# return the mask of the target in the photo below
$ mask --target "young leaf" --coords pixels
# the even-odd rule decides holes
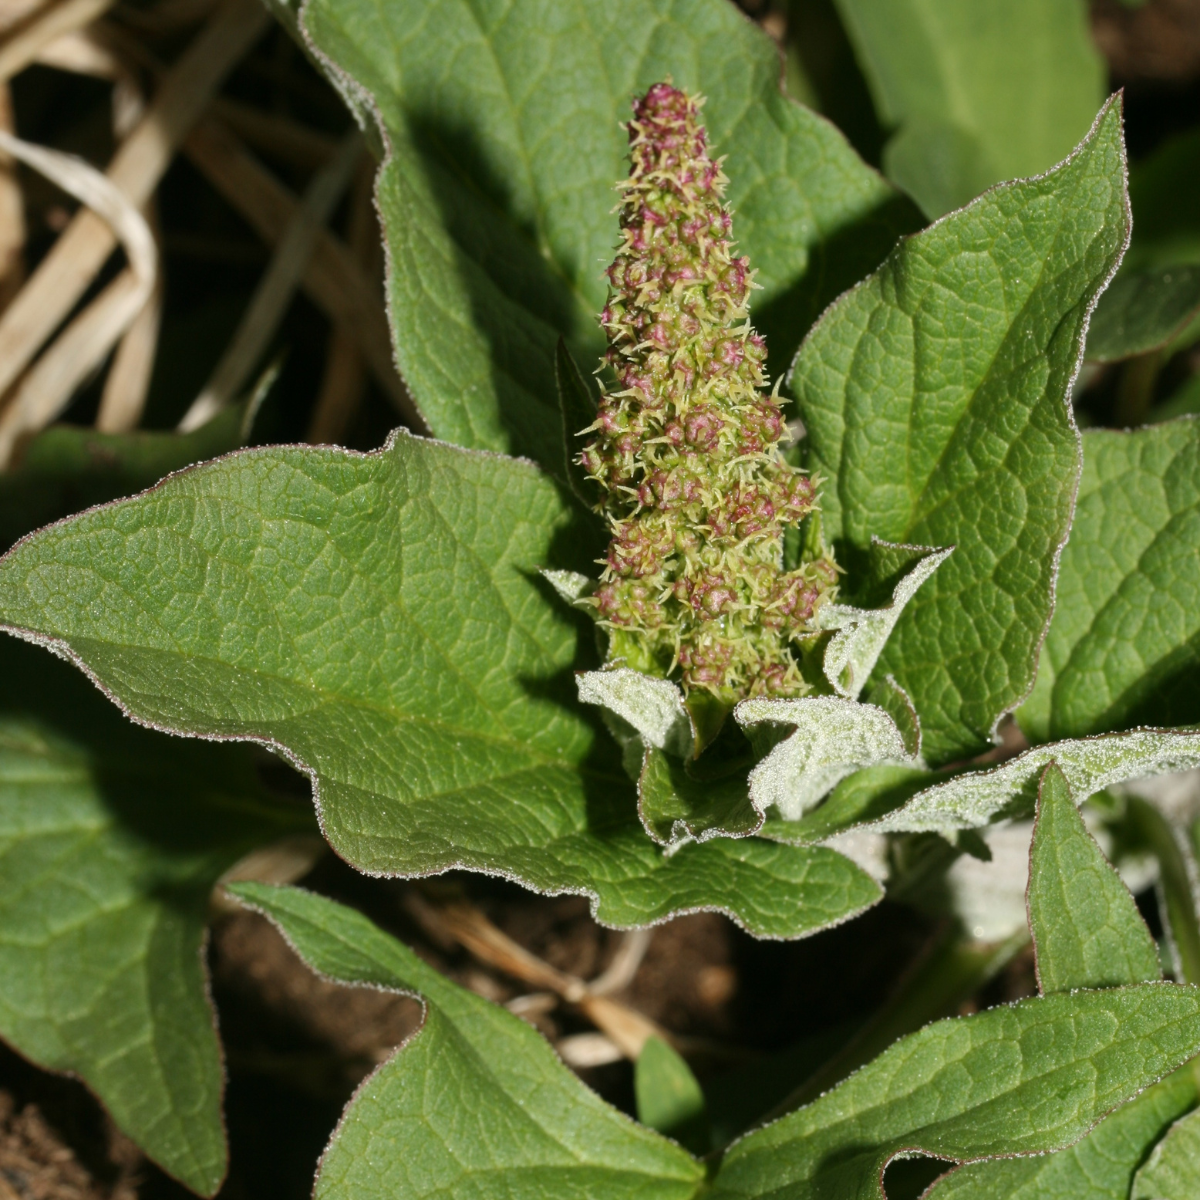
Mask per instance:
[[[1039,987],[1043,994],[1154,981],[1162,978],[1156,946],[1131,895],[1086,828],[1062,770],[1052,761],[1042,773],[1031,851],[1027,900],[1030,928],[1034,941]]]
[[[1112,362],[1166,347],[1194,320],[1200,310],[1200,266],[1175,265],[1164,268],[1151,268],[1136,272],[1122,271],[1099,300],[1088,331],[1086,357],[1097,362]]]
[[[883,151],[886,174],[912,195],[931,218],[962,205],[998,181],[1041,173],[1065,156],[1087,129],[1104,93],[1104,65],[1089,36],[1085,14],[1075,0],[975,0],[968,6],[957,0],[836,0],[884,124],[899,129]]]
[[[1019,713],[1020,726],[1032,740],[1040,741],[1147,724],[1186,724],[1200,721],[1200,562],[1194,550],[1200,542],[1200,421],[1188,418],[1134,431],[1088,430],[1084,436],[1084,465],[1073,527],[1060,563],[1056,609],[1044,647],[1035,688]]]
[[[941,1178],[927,1194],[927,1200],[1130,1200],[1130,1187],[1138,1168],[1170,1123],[1197,1103],[1197,1089],[1192,1067],[1188,1066],[1157,1084],[1100,1123],[1091,1133],[1076,1145],[1050,1155],[966,1164]]]
[[[1165,1137],[1154,1149],[1148,1161],[1138,1172],[1134,1180],[1130,1200],[1193,1200],[1200,1192],[1200,1113],[1193,1113],[1178,1120]]]
[[[673,1138],[695,1153],[707,1151],[708,1129],[705,1095],[684,1059],[661,1038],[651,1037],[644,1046],[636,1062],[634,1084],[638,1119],[644,1125]]]
[[[938,1022],[902,1040],[820,1099],[736,1143],[722,1161],[712,1192],[713,1198],[789,1197],[806,1200],[829,1197],[881,1198],[884,1166],[900,1152],[916,1151],[953,1160],[1045,1152],[1076,1143],[1103,1117],[1200,1050],[1200,992],[1189,987],[1160,983],[1031,999],[964,1018]]]
[[[750,771],[750,799],[758,812],[774,806],[785,820],[797,820],[816,805],[836,784],[859,769],[883,763],[911,763],[903,739],[890,716],[880,708],[839,697],[824,696],[787,700],[762,699],[743,701],[734,712],[737,722],[753,731],[765,725],[792,726],[795,731],[781,741]]]
[[[830,684],[838,694],[853,699],[858,698],[905,607],[923,584],[953,551],[953,547],[939,550],[923,547],[899,547],[873,542],[871,548],[881,561],[873,565],[875,574],[891,574],[886,565],[889,556],[899,552],[907,557],[916,555],[916,562],[896,583],[890,603],[880,608],[866,609],[844,604],[829,604],[822,607],[818,617],[821,628],[837,631],[826,647],[823,663],[824,672]],[[893,680],[892,689],[899,690]]]
[[[1010,816],[1028,815],[1034,810],[1038,781],[1044,768],[1052,761],[1056,762],[1068,781],[1071,793],[1080,803],[1096,792],[1124,780],[1200,766],[1200,732],[1146,729],[1123,734],[1112,734],[1036,747],[991,770],[968,771],[918,792],[870,827],[883,831],[937,831],[955,828],[966,829],[983,826],[998,814]]]
[[[215,1194],[225,1173],[227,1157],[221,1111],[223,1072],[201,955],[211,887],[225,870],[255,846],[312,823],[308,814],[277,809],[265,802],[244,749],[183,744],[130,726],[81,677],[37,650],[5,638],[0,656],[0,1035],[33,1063],[78,1075],[102,1101],[120,1128],[166,1171],[203,1195]]]
[[[763,814],[751,801],[744,770],[716,780],[700,780],[689,777],[684,762],[652,747],[647,747],[639,783],[639,811],[643,824],[650,836],[663,845],[674,845],[689,839],[704,841],[712,837],[744,837],[758,832],[763,824]]]
[[[274,921],[310,968],[339,982],[419,994],[427,1006],[422,1028],[358,1088],[321,1160],[314,1192],[316,1200],[393,1196],[455,1198],[495,1196],[626,1200],[629,1195],[684,1200],[695,1196],[704,1173],[700,1164],[682,1149],[610,1108],[565,1066],[542,1036],[521,1019],[449,981],[358,913],[308,892],[253,884],[235,884],[227,890]]]
[[[312,0],[298,16],[306,38],[332,79],[369,123],[380,119],[389,152],[377,185],[389,254],[389,299],[400,370],[436,435],[464,445],[526,453],[553,467],[559,459],[554,372],[555,345],[561,335],[588,370],[603,348],[596,319],[606,296],[602,270],[617,236],[612,186],[625,175],[627,143],[621,127],[633,95],[670,76],[677,87],[708,96],[705,117],[713,147],[727,159],[740,253],[750,255],[761,286],[754,321],[772,349],[774,374],[782,371],[808,325],[831,299],[879,263],[899,233],[919,225],[913,207],[860,161],[834,127],[781,95],[777,47],[724,0],[563,0],[549,8],[538,0],[520,0],[495,10],[456,0],[402,0],[384,5],[342,0]]]
[[[845,858],[821,847],[801,851],[763,842],[709,842],[666,857],[641,831],[631,785],[598,732],[573,703],[570,670],[581,630],[536,572],[564,554],[566,568],[583,567],[594,553],[577,511],[533,465],[401,435],[376,454],[289,447],[241,453],[172,477],[141,497],[80,515],[24,541],[0,563],[0,623],[72,656],[140,721],[180,732],[256,740],[282,749],[313,778],[324,834],[346,860],[369,873],[416,875],[458,866],[507,875],[541,891],[587,891],[601,920],[628,927],[698,906],[726,910],[762,936],[796,936],[855,914],[879,899],[879,886]]]
[[[925,755],[936,763],[982,750],[1000,715],[1020,702],[1032,684],[1040,644],[1051,613],[1056,559],[1068,532],[1079,465],[1079,438],[1067,403],[1091,306],[1117,265],[1128,231],[1120,109],[1115,99],[1103,108],[1091,132],[1070,159],[1042,178],[1003,186],[900,245],[882,269],[831,307],[800,349],[791,378],[808,431],[812,468],[831,481],[822,494],[824,528],[852,576],[874,538],[957,549],[908,604],[875,669],[892,674],[912,699],[921,718]]]

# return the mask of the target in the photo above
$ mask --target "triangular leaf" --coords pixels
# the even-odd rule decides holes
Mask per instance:
[[[1084,433],[1084,464],[1074,524],[1060,564],[1055,614],[1043,649],[1036,687],[1018,714],[1022,728],[1035,742],[1145,724],[1189,724],[1200,720],[1200,561],[1194,549],[1200,544],[1200,419],[1185,419],[1129,432],[1090,429]]]
[[[941,1179],[926,1195],[927,1200],[1129,1200],[1133,1175],[1170,1122],[1197,1102],[1196,1081],[1191,1067],[1186,1067],[1151,1088],[1112,1115],[1075,1146],[1051,1155],[966,1164]]]
[[[1131,895],[1086,828],[1062,770],[1052,761],[1042,773],[1031,851],[1027,901],[1040,991],[1047,993],[1130,984],[1162,979],[1157,949]]]
[[[314,1192],[316,1200],[402,1194],[409,1197],[538,1196],[623,1200],[631,1194],[690,1200],[704,1174],[700,1164],[677,1146],[620,1114],[579,1081],[532,1025],[449,981],[358,913],[310,893],[258,884],[235,884],[227,890],[274,921],[297,952],[316,972],[340,982],[419,994],[427,1007],[422,1028],[358,1088],[321,1160]]]
[[[571,674],[579,639],[592,633],[546,588],[539,567],[578,570],[595,554],[585,519],[533,465],[399,434],[376,454],[289,447],[241,453],[173,477],[139,498],[79,515],[25,541],[0,563],[0,622],[75,658],[140,721],[181,732],[256,740],[282,749],[314,778],[324,834],[344,858],[369,873],[415,875],[462,867],[507,875],[541,891],[589,893],[601,920],[629,927],[697,907],[727,910],[760,935],[793,937],[855,914],[878,899],[878,885],[848,860],[826,849],[797,850],[763,842],[708,842],[668,856],[644,837],[632,787],[610,746],[574,702]],[[775,892],[787,879],[796,903],[781,907]]]
[[[1078,1142],[1101,1118],[1200,1050],[1200,989],[1161,983],[1037,998],[963,1018],[938,1022],[904,1039],[820,1099],[736,1143],[722,1161],[712,1193],[714,1198],[787,1197],[796,1200],[883,1199],[882,1178],[886,1163],[899,1153],[915,1151],[955,1160],[1047,1152]]]
[[[464,445],[526,453],[551,466],[560,458],[554,375],[555,343],[563,335],[579,363],[589,370],[603,347],[597,320],[607,292],[602,271],[617,237],[613,187],[624,175],[630,99],[668,76],[676,86],[707,97],[705,119],[716,154],[728,155],[729,201],[738,215],[738,248],[752,260],[761,286],[754,321],[772,349],[775,375],[782,371],[807,326],[833,297],[879,263],[898,235],[920,224],[913,207],[860,161],[834,126],[782,96],[776,46],[724,0],[561,0],[550,8],[538,0],[518,0],[497,11],[458,0],[396,0],[383,6],[339,0],[311,0],[299,15],[304,35],[331,77],[366,120],[379,119],[388,150],[377,191],[389,252],[389,299],[400,370],[435,434]]]
[[[907,606],[880,658],[877,672],[892,675],[912,698],[921,719],[926,757],[935,763],[966,757],[986,747],[1000,716],[1023,699],[1033,682],[1038,650],[1052,611],[1056,562],[1069,528],[1079,465],[1079,439],[1068,403],[1091,307],[1119,260],[1128,232],[1120,109],[1115,100],[1104,107],[1088,137],[1065,163],[1039,179],[999,187],[900,245],[882,269],[831,306],[802,346],[790,378],[808,431],[811,468],[830,481],[822,493],[823,528],[852,579],[874,539],[957,549]]]
[[[35,649],[5,639],[0,656],[0,1037],[44,1068],[77,1074],[100,1099],[121,1129],[166,1171],[205,1196],[218,1191],[227,1159],[221,1111],[223,1073],[202,955],[210,892],[218,877],[252,848],[294,830],[313,827],[310,814],[268,804],[244,748],[187,745],[131,726],[78,675]]]

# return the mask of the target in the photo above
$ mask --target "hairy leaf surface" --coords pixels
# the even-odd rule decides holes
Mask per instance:
[[[883,831],[931,831],[982,826],[997,816],[1028,816],[1034,811],[1038,782],[1045,767],[1054,760],[1067,779],[1072,794],[1080,804],[1101,789],[1134,778],[1200,767],[1200,732],[1149,729],[1038,746],[993,769],[967,771],[920,791],[871,827]]]
[[[1043,771],[1031,850],[1027,902],[1040,991],[1049,993],[1147,982],[1162,979],[1157,949],[1130,893],[1085,826],[1062,770],[1053,762]]]
[[[1200,557],[1200,419],[1182,418],[1136,431],[1089,430],[1084,436],[1084,464],[1074,524],[1060,566],[1056,611],[1044,646],[1035,689],[1019,714],[1020,726],[1035,741],[1147,724],[1186,724],[1200,721]]]
[[[1148,1161],[1136,1175],[1131,1194],[1131,1200],[1192,1200],[1200,1191],[1200,1114],[1193,1113],[1180,1119],[1154,1149]]]
[[[943,1177],[928,1194],[926,1200],[1129,1200],[1131,1185],[1138,1168],[1170,1123],[1197,1102],[1197,1089],[1192,1067],[1188,1066],[1159,1083],[1109,1117],[1076,1145],[1051,1155],[968,1164]]]
[[[762,936],[796,936],[855,914],[878,899],[879,887],[849,860],[823,847],[801,851],[762,841],[713,841],[666,856],[641,831],[632,787],[611,745],[575,703],[571,670],[583,625],[537,575],[541,566],[582,567],[596,551],[551,482],[530,464],[401,435],[370,456],[332,449],[278,448],[239,454],[176,476],[139,498],[80,515],[23,542],[0,565],[0,623],[70,652],[142,722],[202,736],[253,739],[281,748],[313,777],[324,834],[346,859],[368,873],[415,875],[461,866],[509,876],[541,891],[587,891],[606,922],[632,926],[696,907],[725,909]]]
[[[557,1197],[593,1200],[686,1200],[696,1194],[704,1168],[680,1147],[613,1110],[568,1070],[539,1032],[515,1015],[454,984],[356,912],[310,893],[256,884],[236,884],[228,890],[275,922],[309,967],[339,982],[417,993],[427,1005],[423,1027],[358,1089],[321,1161],[315,1189],[316,1200],[406,1196],[466,1199],[502,1195],[517,1200]]]
[[[221,1112],[223,1073],[201,954],[210,891],[218,876],[253,847],[291,830],[311,827],[311,814],[278,809],[264,799],[244,748],[184,744],[131,726],[71,669],[29,646],[5,638],[0,656],[0,1035],[29,1059],[48,1069],[76,1073],[96,1093],[122,1130],[165,1170],[205,1196],[215,1193],[225,1173],[226,1151]]]
[[[604,270],[617,239],[614,185],[627,174],[625,122],[632,96],[670,75],[676,86],[705,94],[710,145],[726,159],[739,248],[757,269],[756,323],[772,350],[773,374],[782,372],[806,328],[829,301],[879,263],[898,235],[920,224],[915,210],[857,157],[834,127],[781,95],[779,54],[769,39],[724,0],[482,0],[399,0],[382,6],[357,0],[311,0],[302,12],[306,35],[351,103],[377,113],[389,146],[377,189],[390,253],[389,296],[399,367],[435,434],[464,445],[526,453],[555,468],[559,457],[554,359],[560,334],[588,371],[603,345],[596,317],[605,301]]]
[[[1057,1150],[1081,1139],[1100,1118],[1184,1062],[1200,1047],[1200,990],[1166,983],[1042,997],[958,1019],[938,1022],[902,1040],[822,1098],[736,1143],[722,1162],[713,1191],[714,1197],[770,1197],[774,1200],[830,1200],[882,1198],[882,1171],[891,1157],[906,1149],[957,1160]]]
[[[836,0],[883,123],[898,130],[883,152],[886,173],[918,201],[933,218],[964,204],[995,182],[1044,172],[1065,155],[1086,131],[1103,96],[1104,66],[1088,34],[1085,11],[1074,0],[881,0]]]
[[[1119,259],[1128,231],[1120,108],[1110,101],[1073,157],[1040,179],[1003,186],[900,245],[882,269],[834,304],[811,333],[798,354],[791,378],[808,431],[812,467],[831,482],[823,489],[823,523],[851,577],[864,567],[872,540],[957,548],[909,602],[875,668],[894,675],[916,705],[930,762],[944,761],[982,750],[999,716],[1022,700],[1032,684],[1039,649],[1052,609],[1056,558],[1067,534],[1079,468],[1079,438],[1067,403],[1092,303]]]

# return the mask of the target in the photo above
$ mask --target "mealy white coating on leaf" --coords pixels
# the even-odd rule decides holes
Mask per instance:
[[[795,726],[795,732],[776,746],[749,774],[750,800],[760,812],[774,804],[784,819],[795,820],[814,807],[838,782],[861,768],[884,763],[917,764],[917,760],[907,753],[902,736],[889,715],[881,708],[841,697],[824,696],[785,700],[754,699],[740,702],[733,715],[744,728],[767,722]]]
[[[1053,759],[1062,768],[1077,804],[1103,789],[1132,778],[1185,770],[1200,766],[1200,732],[1144,729],[1131,732],[1070,740],[1035,748],[992,770],[968,773],[918,793],[900,808],[869,827],[879,831],[900,832],[934,831],[982,826],[1033,785],[1043,768]]]
[[[564,601],[573,606],[589,613],[594,613],[593,607],[586,603],[586,598],[595,590],[596,581],[581,573],[567,570],[551,569],[542,568],[540,573]]]
[[[827,646],[824,658],[824,674],[839,695],[856,700],[868,679],[889,637],[907,604],[921,586],[953,551],[954,547],[933,550],[916,564],[896,585],[891,604],[877,610],[866,610],[840,604],[825,605],[818,613],[817,624],[823,629],[837,631]]]
[[[647,745],[685,759],[692,757],[694,742],[694,730],[679,687],[668,680],[652,677],[625,667],[617,667],[613,669],[578,673],[576,677],[580,702],[600,706],[619,716],[636,730]]]

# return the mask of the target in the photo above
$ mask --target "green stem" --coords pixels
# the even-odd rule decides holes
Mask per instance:
[[[897,1040],[939,1018],[954,1014],[962,1003],[996,975],[1029,941],[1028,929],[1023,929],[1001,943],[981,943],[964,939],[959,929],[948,924],[935,935],[925,951],[901,981],[889,1002],[871,1018],[858,1034],[764,1118],[767,1122],[803,1106],[884,1051]]]
[[[1139,798],[1130,798],[1129,811],[1160,866],[1160,893],[1165,911],[1164,915],[1178,958],[1178,963],[1182,978],[1189,983],[1200,984],[1200,936],[1189,864],[1185,855],[1190,851],[1169,821],[1154,806]]]

